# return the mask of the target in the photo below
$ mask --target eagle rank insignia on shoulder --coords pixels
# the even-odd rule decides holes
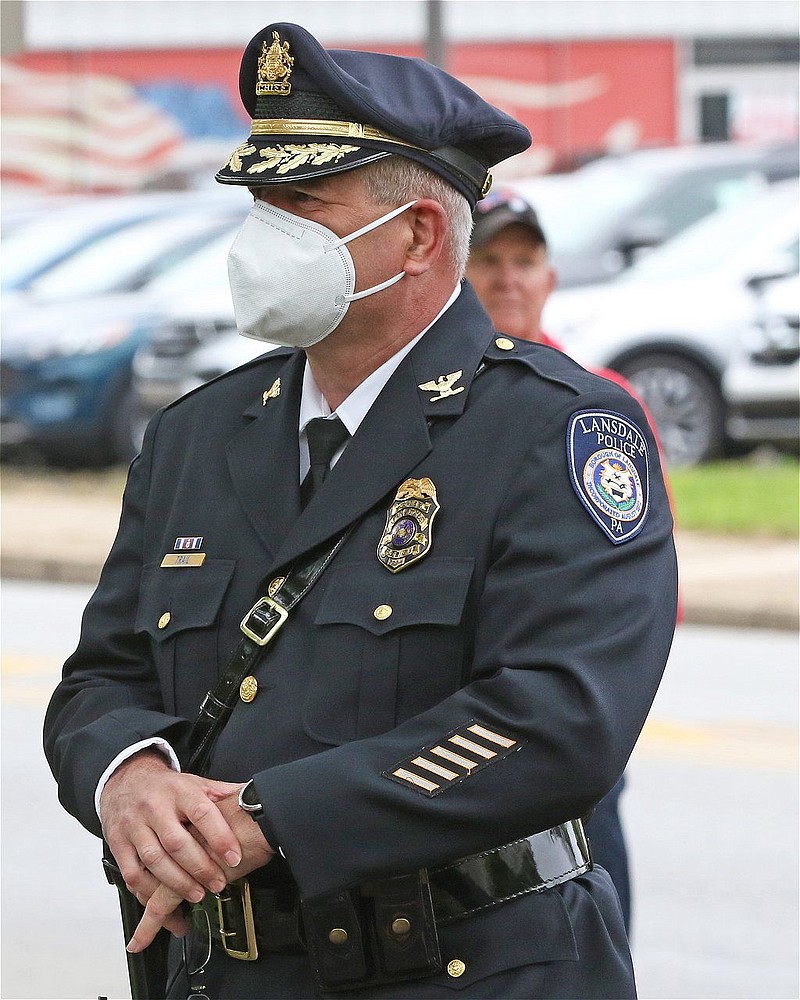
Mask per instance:
[[[649,457],[646,439],[634,422],[621,414],[604,410],[588,410],[575,413],[571,418],[567,433],[567,454],[571,481],[576,493],[589,514],[614,544],[626,542],[639,533],[645,524],[649,507]]]
[[[422,558],[429,552],[432,544],[432,524],[439,507],[435,485],[429,478],[418,479],[408,479],[398,489],[393,502],[387,514],[386,522],[377,551],[379,562],[392,572],[396,573]]]

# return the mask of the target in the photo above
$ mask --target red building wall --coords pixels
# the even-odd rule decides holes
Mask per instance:
[[[534,149],[516,162],[514,173],[535,173],[613,146],[668,144],[677,141],[675,44],[670,40],[606,40],[602,41],[474,43],[452,45],[448,51],[448,69],[489,100],[526,124],[534,137]],[[165,90],[154,85],[180,83],[183,88],[212,88],[229,103],[228,119],[233,133],[246,134],[247,120],[238,97],[239,49],[159,49],[81,52],[31,52],[13,60],[17,65],[43,73],[108,75],[129,82],[149,100],[162,101]],[[162,106],[160,111],[177,117],[187,139],[192,137],[193,123],[199,127],[203,120],[202,103],[188,122],[178,117],[173,88],[172,107]],[[375,46],[398,55],[422,55],[421,49],[408,46]]]

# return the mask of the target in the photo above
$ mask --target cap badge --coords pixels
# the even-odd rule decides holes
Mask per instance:
[[[256,86],[256,96],[268,95],[288,96],[292,90],[289,81],[295,59],[289,53],[289,41],[281,42],[278,31],[273,31],[272,35],[273,39],[272,43],[268,48],[266,40],[262,42],[262,52],[258,61],[258,80]]]
[[[377,550],[378,559],[386,568],[395,573],[424,557],[430,550],[432,543],[432,524],[439,507],[435,485],[428,477],[419,480],[408,479],[398,489],[394,500],[387,514],[385,526]]]
[[[266,406],[268,400],[279,397],[281,392],[281,380],[278,376],[269,389],[264,391],[262,397],[262,406]]]
[[[438,393],[430,398],[430,402],[445,399],[464,391],[464,387],[453,388],[454,383],[458,381],[463,375],[463,369],[449,374],[440,376],[436,379],[423,383],[418,386],[421,389]]]

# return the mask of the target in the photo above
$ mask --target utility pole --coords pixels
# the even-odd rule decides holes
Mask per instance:
[[[426,0],[427,18],[427,51],[426,55],[427,61],[441,68],[446,70],[446,45],[444,31],[444,0]]]
[[[22,52],[24,41],[24,17],[22,0],[3,0],[0,4],[0,55],[8,56]]]

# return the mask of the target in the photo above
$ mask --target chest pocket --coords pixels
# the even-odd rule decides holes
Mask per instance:
[[[165,708],[170,713],[193,715],[206,691],[217,674],[217,636],[208,630],[216,621],[235,568],[235,560],[206,559],[202,566],[186,568],[162,568],[158,562],[144,566],[135,626],[136,632],[146,632],[153,641],[154,658],[160,675]],[[192,667],[181,673],[180,700],[176,696],[175,673],[185,663]]]
[[[331,573],[315,619],[316,633],[314,663],[304,707],[304,724],[308,734],[321,742],[337,744],[378,734],[441,700],[460,686],[464,643],[463,618],[474,562],[469,558],[429,558],[394,575],[375,560],[337,565]]]

